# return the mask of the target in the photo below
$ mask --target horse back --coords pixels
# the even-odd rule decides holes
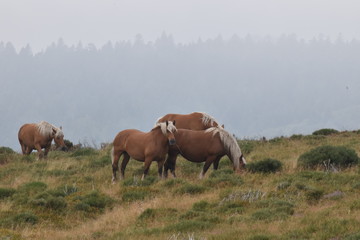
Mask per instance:
[[[182,129],[201,130],[205,130],[207,127],[203,125],[202,120],[202,113],[196,112],[189,114],[167,114],[158,120],[158,122],[172,121],[176,121],[176,125],[177,129]]]

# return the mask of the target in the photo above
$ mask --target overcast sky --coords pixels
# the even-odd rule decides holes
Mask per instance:
[[[350,40],[354,38],[360,39],[360,0],[354,0],[50,0],[0,0],[0,41],[13,43],[17,49],[29,44],[36,53],[61,37],[69,45],[82,41],[83,44],[92,43],[99,47],[108,41],[133,40],[136,34],[141,34],[146,41],[151,41],[160,36],[162,32],[172,34],[176,42],[185,43],[195,41],[200,37],[204,39],[213,38],[220,34],[225,38],[229,38],[236,33],[240,37],[250,34],[254,35],[278,37],[282,34],[295,34],[300,38],[309,39],[321,35],[335,39],[341,34],[344,39]]]

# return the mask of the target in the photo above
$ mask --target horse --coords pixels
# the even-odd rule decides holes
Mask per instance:
[[[54,140],[56,144],[62,150],[66,152],[67,148],[64,142],[64,134],[61,127],[59,128],[45,121],[42,121],[38,123],[30,123],[22,125],[18,133],[18,139],[21,146],[22,152],[25,155],[29,155],[35,148],[38,153],[38,159],[45,157],[46,158],[51,146],[52,140]],[[44,153],[41,151],[44,147],[45,149]]]
[[[139,161],[144,162],[144,171],[141,180],[144,179],[148,172],[152,161],[158,161],[158,171],[160,178],[162,175],[163,167],[166,155],[168,152],[169,145],[173,145],[176,143],[174,133],[176,131],[175,122],[167,121],[164,123],[158,123],[151,131],[146,133],[135,129],[129,129],[119,132],[116,136],[113,142],[113,146],[111,150],[111,154],[113,174],[112,181],[114,183],[116,179],[116,172],[118,169],[118,163],[121,156],[124,155],[121,165],[120,179],[124,178],[125,169],[130,157]]]
[[[206,130],[196,131],[185,129],[178,129],[175,133],[176,145],[172,146],[169,151],[167,160],[164,165],[164,174],[166,178],[169,168],[175,178],[175,168],[177,155],[180,154],[186,159],[192,162],[205,162],[205,163],[199,177],[203,178],[210,165],[213,163],[215,171],[217,169],[221,158],[226,154],[233,163],[233,167],[236,172],[240,172],[242,167],[246,166],[246,160],[242,153],[240,148],[234,136],[221,127],[213,127]]]
[[[167,114],[164,116],[159,118],[156,122],[156,123],[168,121],[176,121],[177,125],[177,129],[182,129],[199,130],[203,130],[207,129],[211,127],[215,127],[219,126],[219,124],[214,117],[202,112],[192,112],[194,113],[186,114]]]

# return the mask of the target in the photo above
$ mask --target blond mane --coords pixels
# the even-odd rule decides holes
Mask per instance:
[[[63,131],[59,128],[45,121],[41,121],[41,122],[36,124],[39,131],[41,135],[45,136],[46,137],[52,136],[54,130],[55,132],[55,137],[62,137],[64,136]]]
[[[237,169],[238,168],[240,163],[240,158],[242,154],[241,150],[234,136],[221,127],[213,127],[205,130],[206,133],[210,133],[212,132],[214,137],[217,133],[219,133],[220,139],[229,155],[229,156]]]
[[[216,120],[215,118],[206,113],[202,112],[199,112],[203,115],[201,119],[203,124],[205,125],[203,126],[208,126],[208,125],[212,127],[214,127],[214,123],[216,123],[219,127],[220,125]]]
[[[164,135],[166,135],[168,131],[172,133],[176,132],[177,130],[177,129],[173,123],[172,121],[168,121],[167,120],[168,124],[167,126],[166,122],[156,123],[153,129],[153,130],[159,127]]]

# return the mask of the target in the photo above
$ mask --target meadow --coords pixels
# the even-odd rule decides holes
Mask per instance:
[[[298,158],[304,153],[316,147],[328,145],[348,147],[360,155],[360,131],[348,131],[327,135],[294,135],[290,137],[280,137],[268,140],[239,140],[239,144],[248,162],[252,163],[269,158],[279,160],[283,166],[276,173],[264,173],[245,171],[238,175],[233,172],[231,162],[225,156],[220,163],[219,170],[215,171],[210,168],[204,179],[199,180],[198,176],[203,165],[189,162],[179,156],[177,164],[177,178],[159,179],[157,175],[157,164],[153,162],[148,176],[144,181],[140,180],[144,164],[131,159],[126,170],[124,180],[111,184],[112,170],[110,156],[110,145],[102,149],[82,148],[67,152],[52,151],[46,160],[36,160],[36,155],[23,156],[4,147],[0,148],[0,239],[67,239],[71,240],[82,239],[169,239],[173,240],[186,239],[228,240],[233,239],[256,240],[279,239],[342,239],[347,240],[360,239],[360,170],[357,165],[347,168],[339,168],[333,169],[320,166],[316,169],[306,169],[298,166]]]

